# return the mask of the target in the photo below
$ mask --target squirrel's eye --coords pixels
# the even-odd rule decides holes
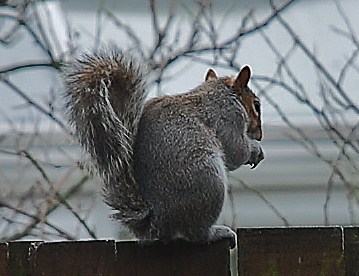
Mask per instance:
[[[259,101],[257,100],[256,99],[253,103],[254,108],[259,115],[261,111],[261,110],[260,106],[261,108],[261,106]]]

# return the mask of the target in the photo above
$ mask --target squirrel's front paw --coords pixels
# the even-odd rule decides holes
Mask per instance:
[[[252,140],[251,147],[251,154],[246,164],[247,164],[251,165],[251,169],[254,169],[264,158],[264,153],[261,147],[257,141]]]
[[[231,249],[235,248],[237,240],[237,236],[235,232],[230,228],[226,226],[222,225],[213,225],[210,229],[210,235],[209,237],[211,241],[215,241],[223,239],[228,239],[230,243],[230,247]]]

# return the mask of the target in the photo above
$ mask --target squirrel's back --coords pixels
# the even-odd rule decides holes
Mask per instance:
[[[150,204],[153,227],[150,232],[149,238],[155,237],[159,234],[161,239],[168,239],[177,235],[187,237],[192,240],[205,238],[208,233],[209,227],[215,223],[222,209],[227,187],[226,169],[232,170],[247,162],[250,155],[250,146],[246,137],[247,117],[244,109],[231,89],[220,79],[207,81],[190,92],[173,96],[165,96],[152,99],[147,102],[142,115],[134,145],[134,174],[144,199]]]

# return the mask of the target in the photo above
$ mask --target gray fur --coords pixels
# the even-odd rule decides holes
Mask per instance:
[[[85,55],[69,66],[64,76],[67,84],[66,100],[69,119],[82,146],[91,155],[94,164],[104,182],[104,193],[106,202],[118,212],[114,216],[125,224],[138,237],[143,240],[171,240],[177,237],[181,237],[191,241],[205,242],[233,235],[226,229],[213,226],[221,211],[227,188],[227,180],[225,169],[233,170],[244,164],[257,165],[264,157],[261,148],[257,142],[248,138],[246,132],[248,119],[244,109],[231,89],[219,79],[209,80],[190,92],[175,96],[164,96],[144,102],[146,95],[141,71],[116,50],[112,50],[93,55]]]

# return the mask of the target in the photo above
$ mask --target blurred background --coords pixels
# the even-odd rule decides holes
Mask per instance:
[[[263,0],[179,1],[102,0],[80,1],[9,1],[0,1],[0,241],[37,238],[47,240],[101,238],[126,238],[131,237],[119,224],[108,217],[111,211],[102,201],[100,180],[86,170],[86,157],[72,138],[63,109],[61,69],[63,64],[85,51],[95,51],[105,45],[115,44],[149,68],[148,81],[149,97],[188,91],[203,82],[206,70],[212,66],[220,76],[235,76],[243,65],[250,64],[253,74],[250,85],[262,101],[264,136],[262,146],[265,152],[265,160],[253,171],[246,165],[230,174],[229,196],[219,221],[232,227],[320,225],[359,225],[359,56],[358,17],[359,4],[358,0],[305,0],[277,1]]]

